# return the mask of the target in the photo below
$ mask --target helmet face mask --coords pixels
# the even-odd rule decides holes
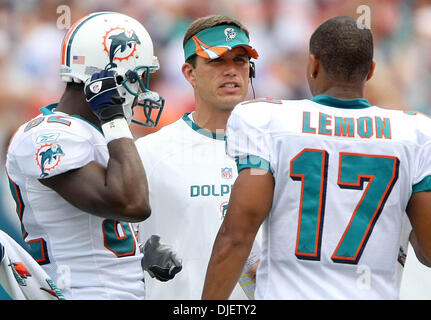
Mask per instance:
[[[125,88],[128,94],[134,97],[132,106],[132,110],[136,106],[142,106],[146,120],[147,121],[143,122],[136,120],[132,120],[132,122],[149,127],[155,127],[158,123],[164,107],[165,100],[156,92],[149,90],[150,74],[156,71],[160,67],[156,66],[142,66],[138,67],[133,70],[128,70],[125,74],[125,78],[121,83],[121,87]]]
[[[84,17],[76,22],[68,31],[63,41],[62,50],[62,62],[60,74],[63,81],[68,82],[85,82],[90,79],[92,74],[104,70],[113,70],[116,75],[118,91],[125,100],[123,106],[126,119],[130,124],[132,120],[133,110],[137,99],[137,106],[144,107],[144,114],[146,118],[144,122],[132,121],[150,128],[156,126],[164,106],[164,100],[155,92],[149,90],[149,74],[158,70],[159,66],[158,60],[153,54],[153,43],[146,29],[136,20],[126,15],[114,12],[96,12]],[[157,116],[152,118],[153,109],[157,109]]]

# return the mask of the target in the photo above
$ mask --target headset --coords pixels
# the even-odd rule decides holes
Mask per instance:
[[[249,61],[250,65],[249,73],[249,77],[252,79],[253,78],[255,78],[256,70],[254,61]]]
[[[255,92],[253,84],[253,78],[255,78],[256,74],[256,70],[254,61],[249,61],[250,66],[249,70],[249,74],[250,82],[252,88],[253,94],[253,98],[256,99]]]

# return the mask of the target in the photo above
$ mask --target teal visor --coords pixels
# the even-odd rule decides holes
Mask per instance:
[[[257,51],[249,44],[249,39],[246,33],[238,27],[231,25],[220,25],[203,30],[195,35],[187,41],[184,48],[185,60],[196,54],[197,55],[207,59],[215,59],[232,49],[239,46],[243,47],[252,58],[257,59],[258,55]]]

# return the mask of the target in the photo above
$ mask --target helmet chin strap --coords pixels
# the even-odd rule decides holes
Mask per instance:
[[[123,104],[124,117],[129,125],[132,121],[133,115],[132,107],[134,103],[135,98],[129,94],[127,93],[126,89],[122,88],[121,86],[117,86],[119,92],[122,97],[126,100]]]
[[[125,118],[128,124],[130,124],[132,121],[133,116],[133,112],[131,106],[129,107],[128,103],[127,105],[123,105],[123,109]]]

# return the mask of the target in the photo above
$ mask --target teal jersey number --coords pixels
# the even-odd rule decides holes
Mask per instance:
[[[363,191],[361,199],[356,206],[348,224],[331,258],[334,262],[339,263],[357,264],[360,258],[375,224],[393,187],[398,179],[399,161],[397,157],[349,153],[339,153],[338,187],[345,189],[353,189]],[[320,260],[320,254],[326,196],[327,176],[327,171],[329,155],[325,150],[311,149],[305,149],[290,161],[290,175],[292,179],[301,181],[301,191],[296,248],[295,254],[299,259]],[[368,182],[364,191],[364,181]]]
[[[320,248],[325,207],[327,178],[328,155],[326,151],[310,149],[305,149],[294,158],[293,158],[290,164],[291,179],[301,181],[301,189],[298,230],[295,254],[299,259],[320,260]]]
[[[133,256],[135,253],[135,240],[130,227],[128,223],[120,221],[108,219],[103,220],[103,230],[105,246],[108,250],[112,251],[117,257]]]

